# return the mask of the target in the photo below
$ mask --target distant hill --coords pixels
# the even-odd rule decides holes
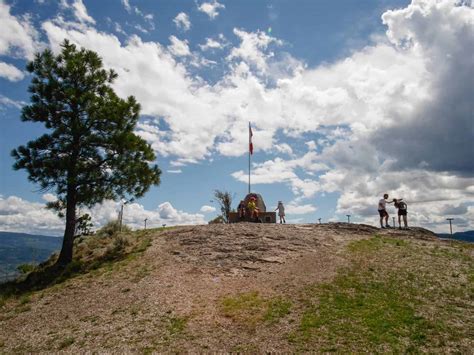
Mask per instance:
[[[0,278],[2,274],[16,272],[17,265],[33,262],[39,263],[45,260],[54,252],[61,248],[62,238],[58,237],[45,236],[41,235],[34,235],[23,233],[4,232],[0,230]]]
[[[438,233],[437,235],[441,238],[446,238],[459,240],[463,241],[474,242],[474,230],[470,230],[472,231],[459,232],[453,233],[452,237],[450,234],[446,233]]]

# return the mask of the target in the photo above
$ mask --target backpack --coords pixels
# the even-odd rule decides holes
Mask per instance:
[[[405,202],[401,201],[398,203],[398,208],[403,210],[407,210],[407,204]]]

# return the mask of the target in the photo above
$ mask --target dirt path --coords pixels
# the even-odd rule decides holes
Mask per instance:
[[[138,259],[119,263],[73,279],[64,283],[8,304],[0,312],[0,352],[47,352],[60,350],[72,353],[99,350],[112,352],[167,351],[206,351],[210,350],[231,351],[292,351],[284,335],[296,320],[292,314],[270,327],[248,327],[222,315],[221,304],[224,297],[255,291],[261,298],[284,297],[293,299],[304,286],[332,279],[338,268],[345,265],[344,246],[351,241],[371,237],[376,233],[408,237],[414,234],[393,230],[382,232],[370,226],[340,224],[308,225],[243,224],[181,227],[157,234],[148,250]],[[421,237],[432,239],[432,234],[422,232]]]

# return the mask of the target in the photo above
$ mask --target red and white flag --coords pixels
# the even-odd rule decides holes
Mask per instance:
[[[252,156],[253,154],[253,148],[252,137],[253,135],[250,123],[249,121],[249,151]]]

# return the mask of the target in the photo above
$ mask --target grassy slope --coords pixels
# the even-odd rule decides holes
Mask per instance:
[[[303,293],[304,306],[299,327],[290,336],[290,340],[299,348],[306,350],[317,347],[325,351],[359,351],[363,349],[371,352],[452,351],[467,352],[472,344],[474,314],[473,310],[474,280],[472,245],[456,244],[452,247],[432,246],[389,238],[374,237],[368,240],[357,241],[349,245],[349,256],[351,260],[351,267],[341,270],[332,282],[307,288]]]
[[[341,269],[331,282],[301,288],[299,297],[292,299],[263,299],[256,293],[237,294],[234,298],[223,299],[221,307],[223,315],[243,324],[249,329],[254,329],[257,325],[271,327],[276,321],[292,312],[296,314],[297,322],[291,331],[285,335],[295,351],[347,352],[456,352],[467,353],[472,350],[474,331],[474,267],[472,253],[473,245],[459,243],[441,246],[383,237],[374,238],[353,242],[347,247],[347,256],[350,260],[350,266]],[[250,342],[235,350],[258,350],[258,345]]]
[[[214,305],[218,316],[227,321],[231,331],[238,332],[242,342],[229,348],[225,342],[229,335],[219,322],[205,332],[188,325],[194,316],[183,317],[171,312],[148,319],[143,318],[143,324],[127,323],[133,328],[135,343],[130,349],[144,352],[191,349],[205,351],[210,349],[198,346],[197,340],[210,335],[222,339],[221,349],[235,351],[262,351],[268,348],[269,344],[262,344],[260,334],[270,334],[291,351],[305,351],[312,350],[344,352],[387,352],[468,352],[473,348],[474,324],[474,267],[473,258],[474,246],[464,243],[446,243],[373,236],[368,239],[353,241],[339,251],[347,261],[330,282],[302,285],[299,289],[270,296],[255,291],[241,292],[235,290],[229,295],[219,298]],[[128,235],[127,242],[113,240],[104,246],[97,240],[87,242],[96,244],[77,249],[81,256],[77,273],[87,273],[77,279],[90,278],[93,282],[105,276],[114,277],[125,272],[132,282],[137,283],[150,271],[140,264],[140,255],[148,245],[150,236],[159,237],[158,231]],[[16,296],[0,303],[0,325],[30,311],[30,305],[47,294],[60,294],[60,284],[45,290]],[[55,338],[53,333],[50,344],[26,347],[20,343],[13,347],[0,337],[0,352],[14,349],[20,352],[52,350],[82,349],[83,340],[78,335],[78,329],[73,328],[70,332]],[[135,305],[114,310],[114,317],[144,318],[147,311]],[[99,317],[89,316],[79,324],[97,324]],[[131,289],[123,288],[119,291],[126,294]],[[74,280],[64,282],[72,288]],[[103,348],[114,346],[103,342]],[[119,325],[112,325],[112,329],[119,330]],[[85,267],[86,262],[94,268]]]

